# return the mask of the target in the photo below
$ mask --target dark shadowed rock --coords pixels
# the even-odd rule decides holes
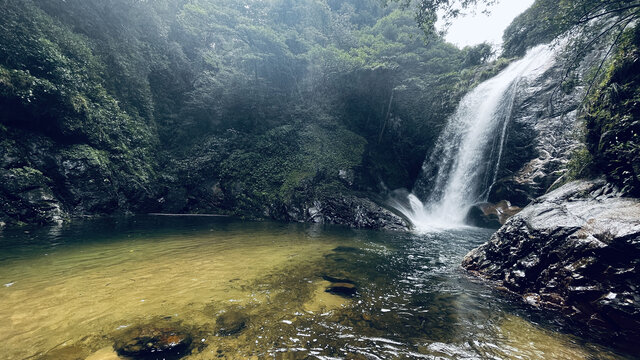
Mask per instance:
[[[379,205],[370,199],[353,195],[347,195],[337,194],[333,196],[326,197],[321,200],[316,200],[311,204],[302,206],[304,215],[302,216],[297,212],[289,212],[292,219],[309,222],[346,225],[351,227],[358,228],[393,230],[408,230],[409,227],[406,221],[391,211]]]
[[[357,293],[357,287],[352,283],[332,283],[326,290],[326,292],[345,297],[354,297]]]
[[[21,167],[7,170],[0,168],[0,219],[7,217],[9,221],[20,221],[24,222],[45,224],[52,223],[61,223],[66,216],[59,201],[53,193],[50,187],[52,180],[43,175],[39,170],[29,167]]]
[[[473,274],[492,280],[509,290],[523,295],[528,303],[561,309],[575,319],[594,329],[606,330],[606,336],[622,344],[637,344],[640,340],[640,200],[619,197],[616,189],[602,181],[580,181],[570,183],[536,200],[512,218],[485,244],[467,254],[462,265]]]
[[[507,219],[521,211],[521,208],[516,206],[512,206],[510,202],[505,200],[502,200],[496,204],[490,203],[481,203],[473,205],[468,212],[465,218],[465,223],[474,226],[488,228],[499,228],[504,225]]]
[[[493,228],[497,229],[502,226],[499,219],[497,215],[493,214],[485,214],[485,213],[480,205],[473,205],[469,210],[465,218],[464,222],[469,225],[486,228]]]

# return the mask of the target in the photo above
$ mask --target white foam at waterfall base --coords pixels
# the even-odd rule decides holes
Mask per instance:
[[[390,197],[389,204],[405,215],[413,224],[417,231],[426,231],[453,228],[464,226],[464,219],[470,207],[476,203],[486,201],[490,189],[496,179],[503,151],[506,130],[512,111],[516,93],[524,87],[528,87],[555,63],[555,52],[551,45],[541,45],[528,51],[525,57],[512,63],[497,75],[479,85],[464,96],[439,137],[432,152],[424,162],[420,179],[416,184],[424,187],[425,198],[421,200],[415,193],[409,194],[403,199],[398,197],[397,193]]]
[[[412,223],[414,232],[428,232],[460,227],[465,225],[457,224],[449,224],[437,221],[433,218],[424,205],[416,195],[411,193],[403,195],[394,194],[388,198],[388,204],[400,212]]]

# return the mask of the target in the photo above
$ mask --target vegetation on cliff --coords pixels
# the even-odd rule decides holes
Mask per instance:
[[[0,217],[27,222],[50,222],[52,215],[38,210],[45,202],[71,214],[110,213],[120,211],[228,212],[242,215],[279,217],[296,203],[309,203],[319,196],[352,191],[379,191],[382,183],[392,188],[411,186],[420,169],[423,158],[460,97],[479,79],[473,68],[486,62],[491,52],[486,45],[460,50],[436,37],[426,45],[413,11],[394,4],[386,7],[376,0],[340,1],[192,1],[168,0],[158,1],[2,0],[0,27],[0,105],[3,154],[0,177],[16,179],[15,169],[28,168],[41,172],[44,185],[24,188],[44,190],[49,196],[17,202],[21,195],[0,184]]]
[[[589,170],[592,174],[603,174],[612,182],[619,186],[623,192],[636,197],[640,197],[640,71],[640,25],[624,33],[619,47],[595,93],[591,97],[585,114],[587,147],[592,160]]]

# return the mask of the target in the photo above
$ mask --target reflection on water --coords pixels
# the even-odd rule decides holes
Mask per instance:
[[[625,357],[566,333],[576,331],[524,308],[465,276],[458,266],[465,253],[489,238],[489,231],[471,229],[425,234],[357,231],[339,227],[239,221],[223,218],[136,217],[87,221],[53,228],[6,230],[0,233],[0,333],[4,359],[70,359],[111,360],[132,358],[237,359],[386,359],[390,358],[465,359],[487,358],[504,359],[617,359]],[[135,351],[166,349],[144,357]]]

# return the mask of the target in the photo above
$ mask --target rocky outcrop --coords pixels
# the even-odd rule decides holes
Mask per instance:
[[[58,223],[63,221],[65,214],[59,201],[54,195],[50,187],[51,180],[46,177],[39,171],[30,167],[24,167],[5,169],[0,168],[0,221],[3,215],[11,219],[21,219],[22,221],[36,223]]]
[[[581,132],[581,123],[578,119],[579,111],[588,83],[589,71],[599,65],[609,47],[609,41],[604,38],[600,45],[576,60],[570,40],[559,40],[557,58],[544,74],[530,83],[521,82],[516,93],[512,112],[508,121],[503,154],[499,165],[498,180],[492,187],[487,200],[494,203],[507,199],[516,206],[524,207],[532,200],[544,194],[567,170],[571,154],[582,145],[578,136]],[[570,68],[574,69],[567,76],[566,71]]]
[[[42,224],[59,223],[70,217],[131,212],[145,212],[156,210],[157,206],[154,202],[155,175],[148,165],[141,165],[142,161],[104,150],[100,150],[86,144],[62,144],[52,138],[19,129],[0,128],[0,221],[10,224],[19,224],[23,223]]]
[[[640,200],[620,197],[616,188],[599,180],[572,182],[537,199],[518,214],[514,216],[485,244],[469,253],[463,260],[463,267],[475,275],[496,281],[498,285],[521,295],[531,304],[561,309],[575,319],[595,329],[606,329],[612,340],[631,344],[640,342]]]
[[[383,230],[409,230],[409,225],[404,219],[387,209],[367,198],[353,195],[336,194],[322,197],[309,204],[306,203],[299,206],[291,206],[287,214],[290,220],[306,222],[345,225],[356,228],[374,229]]]

